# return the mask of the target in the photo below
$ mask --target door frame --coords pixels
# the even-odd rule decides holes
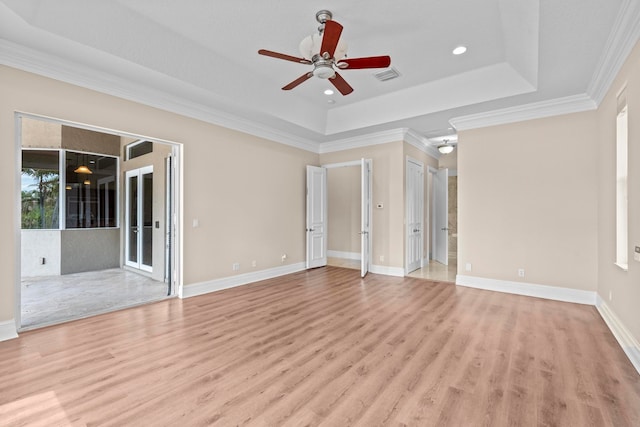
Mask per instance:
[[[424,163],[409,156],[406,156],[405,163],[405,242],[405,275],[410,274],[409,263],[409,259],[408,255],[410,251],[410,245],[411,245],[409,228],[410,218],[410,208],[409,203],[410,199],[409,178],[409,164],[411,163],[419,168],[419,172],[422,177],[419,192],[415,192],[419,196],[418,200],[419,208],[419,219],[420,217],[419,226],[419,265],[416,269],[424,267],[424,244],[425,240],[424,233],[424,224],[425,222],[424,217],[425,207],[424,192],[425,184]]]
[[[14,184],[14,253],[15,257],[14,270],[14,315],[13,320],[16,330],[16,338],[21,326],[21,263],[21,206],[22,118],[25,118],[63,125],[98,132],[136,139],[144,139],[152,142],[171,146],[171,154],[174,160],[173,165],[174,184],[173,223],[173,272],[171,280],[171,297],[183,298],[184,274],[183,270],[184,260],[183,248],[184,244],[184,226],[183,222],[184,212],[184,145],[178,142],[156,138],[151,138],[146,136],[98,126],[94,126],[58,118],[17,111],[14,115],[14,161],[15,167]],[[118,215],[117,222],[119,228],[121,228],[120,215]],[[118,170],[118,176],[120,176],[121,170],[119,163]],[[117,203],[120,210],[122,206],[118,199]],[[64,169],[61,169],[61,180],[63,177]],[[123,162],[123,157],[118,159]]]
[[[324,164],[319,167],[330,169],[355,166],[362,168],[363,162],[367,162],[369,169],[369,207],[368,211],[369,213],[368,242],[368,246],[366,249],[366,260],[363,260],[362,254],[364,253],[361,242],[360,254],[361,252],[361,276],[363,277],[366,275],[364,261],[366,261],[367,265],[366,271],[370,270],[372,263],[372,245],[373,235],[372,206],[371,207],[373,180],[373,163],[371,159],[360,158],[362,159],[343,162]],[[363,198],[361,193],[361,195],[361,201]],[[362,175],[362,169],[361,171],[361,177]]]
[[[448,265],[449,262],[448,257],[448,238],[449,240],[448,231],[448,183],[449,169],[445,168],[436,170],[433,174],[433,187],[434,193],[432,211],[433,215],[432,226],[433,233],[432,237],[433,251],[433,259],[444,265]],[[443,191],[444,197],[443,206],[438,202],[436,197],[437,193],[437,174],[443,173],[446,179]],[[437,247],[438,240],[438,236],[442,235],[441,231],[445,231],[445,239],[444,258],[439,260],[437,256],[438,246]],[[438,226],[437,221],[440,215],[436,212],[442,212],[444,209],[444,218],[442,219],[446,224],[444,229],[438,230]]]

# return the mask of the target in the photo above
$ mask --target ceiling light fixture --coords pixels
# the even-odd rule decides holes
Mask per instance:
[[[86,165],[82,165],[80,166],[74,170],[75,173],[82,174],[92,174],[92,172]]]
[[[453,49],[452,53],[455,55],[460,55],[466,52],[467,50],[468,49],[464,46],[459,46],[454,49]]]
[[[86,156],[88,155],[82,155],[84,159],[83,164],[78,166],[74,171],[75,173],[82,174],[92,174],[92,171],[86,166],[88,157]],[[80,157],[80,153],[76,156]]]
[[[439,152],[443,154],[447,154],[451,153],[454,149],[455,147],[451,144],[449,144],[449,140],[444,140],[442,144],[437,147]]]
[[[325,91],[324,89],[324,94],[328,96],[334,94],[334,91],[330,89],[326,89]]]

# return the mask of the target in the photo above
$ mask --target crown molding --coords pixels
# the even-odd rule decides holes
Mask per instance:
[[[97,69],[77,64],[70,66],[68,62],[49,54],[41,52],[4,40],[0,40],[0,64],[64,82],[159,109],[252,135],[311,152],[318,153],[319,143],[268,127],[226,112],[197,103],[187,101],[158,90],[111,75]]]
[[[401,128],[372,133],[367,135],[363,135],[321,143],[318,152],[322,154],[341,151],[358,148],[383,144],[399,141],[403,141],[407,129]]]
[[[405,136],[404,141],[433,158],[439,160],[442,155],[438,150],[438,149],[431,144],[428,139],[420,135],[414,131],[410,129],[405,129]]]
[[[640,2],[633,0],[624,0],[605,46],[605,50],[601,56],[591,81],[587,88],[587,94],[599,105],[604,98],[631,51],[640,38]]]
[[[429,143],[428,139],[420,135],[411,129],[407,128],[399,128],[385,131],[327,142],[320,144],[319,153],[322,154],[347,150],[383,144],[400,141],[406,142],[431,157],[439,159],[441,155],[436,148]]]
[[[586,94],[581,94],[551,100],[527,104],[454,118],[450,119],[450,123],[457,131],[466,130],[499,125],[535,119],[592,110],[597,108],[596,102]]]

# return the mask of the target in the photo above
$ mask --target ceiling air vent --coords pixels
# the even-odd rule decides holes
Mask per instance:
[[[394,79],[400,76],[400,74],[395,68],[391,67],[389,68],[384,70],[373,74],[374,77],[381,81],[386,81]]]

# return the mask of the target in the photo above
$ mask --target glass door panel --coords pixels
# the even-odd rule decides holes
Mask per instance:
[[[126,172],[127,187],[126,204],[126,240],[125,245],[126,265],[135,268],[150,272],[152,271],[153,225],[153,166],[142,168]]]

